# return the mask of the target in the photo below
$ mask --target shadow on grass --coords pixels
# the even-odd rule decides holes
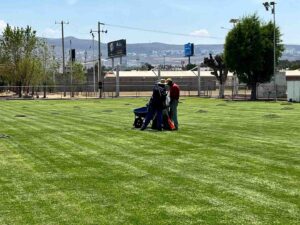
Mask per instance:
[[[280,110],[294,110],[294,108],[290,107],[285,107]]]
[[[19,115],[15,115],[16,118],[24,118],[28,116],[20,114]]]
[[[197,113],[208,113],[208,111],[204,110],[201,110],[197,111]]]
[[[268,115],[264,115],[263,117],[269,119],[276,119],[281,118],[279,115],[275,114],[266,114]]]
[[[9,136],[4,134],[0,134],[0,139],[6,139],[11,137]]]

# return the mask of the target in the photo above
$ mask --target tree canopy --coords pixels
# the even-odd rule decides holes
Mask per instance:
[[[274,55],[273,44],[274,38],[273,34],[274,30],[274,24],[271,22],[265,23],[260,20],[256,14],[244,17],[236,25],[227,35],[224,51],[224,58],[229,70],[236,73],[240,81],[247,84],[252,87],[251,99],[256,100],[256,84],[270,81],[273,75],[273,63]],[[284,47],[281,40],[281,34],[279,28],[276,26],[276,61],[277,63],[282,54]]]
[[[77,84],[81,84],[85,82],[86,82],[86,78],[85,76],[84,69],[83,65],[77,62],[76,62],[72,64],[72,77],[73,83]]]
[[[0,42],[0,59],[1,69],[0,74],[3,80],[10,84],[20,86],[26,86],[38,84],[44,78],[45,70],[45,63],[46,61],[44,56],[46,53],[47,45],[43,42],[36,36],[36,32],[32,28],[28,26],[25,28],[14,27],[14,28],[9,25],[7,25],[3,32],[3,36]],[[19,95],[21,95],[21,88],[19,91]]]

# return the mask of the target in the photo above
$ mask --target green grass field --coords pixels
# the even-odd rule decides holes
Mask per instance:
[[[132,109],[146,105],[146,99],[118,99],[75,101],[0,101],[0,225],[13,225],[26,224],[30,225],[117,224],[171,224],[300,224],[300,104],[253,102],[229,102],[207,99],[185,98],[179,106],[180,131],[176,132],[157,132],[149,130],[143,132],[131,128],[134,117]]]

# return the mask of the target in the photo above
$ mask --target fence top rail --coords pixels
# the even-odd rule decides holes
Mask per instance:
[[[74,87],[93,88],[95,84],[75,84],[71,85],[29,85],[22,86],[10,85],[6,85],[0,86],[0,89],[8,88],[6,89],[15,88],[21,88],[19,87],[26,88],[55,88]],[[120,81],[119,86],[137,86],[146,87],[150,86],[152,87],[156,84],[153,82],[121,82]],[[193,82],[182,82],[178,84],[182,87],[185,87],[197,85]],[[209,85],[216,84],[216,88],[217,87],[221,86],[215,82],[211,81],[201,81],[201,85]],[[244,88],[249,86],[245,84],[234,85],[228,84],[227,84],[226,83],[225,87],[237,87]],[[104,82],[105,87],[106,86],[116,86],[116,82]],[[98,87],[98,84],[95,85]],[[258,86],[260,86],[259,83]]]
[[[120,79],[122,77],[152,77],[154,78],[158,76],[154,74],[153,71],[120,71],[119,75]],[[166,78],[170,77],[174,78],[179,77],[192,77],[196,76],[190,71],[160,71],[160,77],[166,77]],[[211,71],[205,70],[206,71],[201,70],[201,77],[213,77],[215,76],[211,74]],[[107,73],[105,77],[108,78],[112,78],[116,77],[116,74],[112,73]],[[234,73],[230,73],[229,72],[228,77],[232,77]],[[193,71],[196,72],[198,71]]]

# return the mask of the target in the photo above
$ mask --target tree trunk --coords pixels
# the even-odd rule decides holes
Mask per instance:
[[[18,92],[19,98],[22,98],[22,82],[20,81],[16,83],[18,84],[18,85],[17,89],[18,87]]]
[[[225,84],[220,82],[219,93],[219,98],[223,99],[225,96],[224,94],[225,90]]]
[[[252,90],[251,91],[251,100],[253,101],[257,100],[257,84],[256,83],[252,83],[251,86]]]
[[[48,97],[46,95],[47,90],[46,87],[46,83],[43,83],[43,90],[44,94],[43,98],[44,98]]]

